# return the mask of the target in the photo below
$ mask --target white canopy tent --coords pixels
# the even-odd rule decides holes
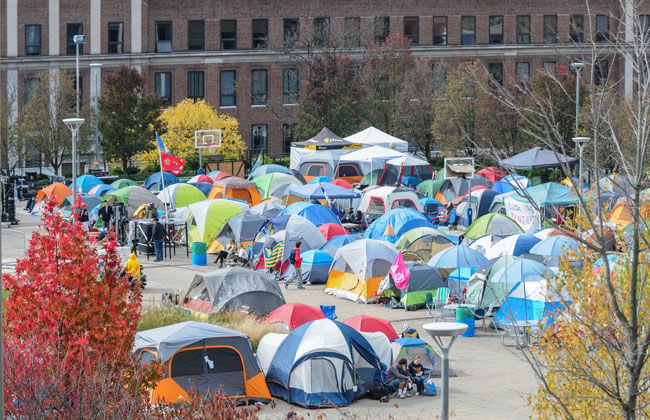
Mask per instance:
[[[340,157],[339,163],[349,162],[358,164],[364,175],[375,169],[383,169],[386,161],[405,156],[402,152],[384,147],[378,146],[373,146],[350,152]]]
[[[408,152],[408,142],[400,139],[389,134],[372,126],[361,131],[346,137],[345,140],[355,143],[361,143],[364,148],[369,148],[375,146],[379,146],[401,152]]]

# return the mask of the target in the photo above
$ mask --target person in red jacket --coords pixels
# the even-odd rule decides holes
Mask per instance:
[[[300,256],[300,251],[301,241],[297,241],[289,257],[289,262],[294,266],[294,272],[290,278],[285,281],[285,287],[287,290],[289,285],[295,280],[298,289],[304,289],[302,276],[301,269],[302,258]]]

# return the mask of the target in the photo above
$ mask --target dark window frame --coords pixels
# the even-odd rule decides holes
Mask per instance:
[[[251,106],[266,106],[268,102],[268,69],[251,69]],[[258,84],[260,75],[264,75],[264,84]],[[263,86],[263,89],[260,88]]]
[[[268,49],[269,33],[269,20],[264,18],[261,19],[252,19],[251,27],[252,29],[252,49]],[[256,25],[261,25],[261,28],[256,28]]]
[[[66,23],[66,55],[76,55],[76,45],[73,40],[74,35],[83,35],[83,23]],[[79,46],[79,55],[83,55],[83,42]],[[74,24],[77,28],[76,33],[71,33]]]
[[[188,20],[188,51],[205,51],[205,20]],[[197,27],[193,28],[196,24]]]
[[[224,108],[227,107],[237,107],[237,86],[236,82],[237,78],[237,74],[236,70],[220,70],[220,79],[219,83],[220,89],[220,107]],[[232,74],[232,87],[231,85],[232,92],[224,93],[224,74]],[[229,99],[232,98],[232,104],[230,101],[226,101],[226,99]]]
[[[313,41],[314,47],[319,48],[326,48],[330,47],[331,43],[330,32],[331,26],[330,17],[315,17],[313,20]]]
[[[237,19],[221,19],[220,22],[220,44],[221,50],[237,50]],[[224,26],[227,24],[232,24],[233,26],[232,30],[228,32],[224,32]]]
[[[531,15],[517,15],[516,44],[531,44]]]
[[[268,151],[268,124],[251,124],[251,150],[255,152]],[[263,138],[263,147],[256,147],[256,128],[260,128],[264,135],[260,138]]]
[[[641,36],[645,39],[649,39],[650,37],[650,14],[643,14],[639,15],[639,36]]]
[[[295,67],[291,68],[287,68],[283,69],[283,105],[295,105],[299,103],[299,72],[298,68]],[[295,89],[291,88],[295,85]]]
[[[154,72],[154,90],[156,94],[160,97],[163,102],[163,106],[170,106],[173,98],[172,95],[173,82],[172,84],[173,73],[169,71],[163,71],[159,72]],[[163,94],[168,93],[168,95],[161,95],[161,90]],[[168,88],[169,92],[163,92]],[[161,83],[165,83],[164,87]]]
[[[108,22],[107,27],[107,54],[124,54],[124,22]],[[111,32],[117,30],[117,40],[111,40]]]
[[[531,66],[530,61],[517,61],[515,64],[515,75],[517,78],[519,83],[524,84],[528,84],[530,80],[531,72]],[[526,65],[527,69],[527,73],[524,78],[521,77],[519,73],[519,68],[520,64],[522,65]]]
[[[448,42],[448,16],[433,16],[433,37],[432,41],[433,45],[439,45],[446,46]],[[436,20],[440,21],[444,21],[444,32],[436,32]]]
[[[610,71],[609,60],[599,60],[593,65],[594,71],[594,85],[601,86],[607,83]]]
[[[288,123],[284,122],[282,125],[282,131],[283,153],[287,156],[290,152],[292,142],[296,141],[295,135],[296,123]]]
[[[488,62],[488,70],[493,81],[497,83],[502,86],[504,82],[504,64],[501,60],[497,62]]]
[[[187,72],[187,98],[193,99],[195,102],[200,99],[205,99],[205,75],[203,70],[197,71],[193,70]]]
[[[42,55],[42,26],[39,24],[26,24],[24,30],[25,40],[25,56],[38,56]],[[36,38],[36,36],[29,36],[28,33],[30,32],[29,29],[37,29],[38,35],[38,43],[30,43],[30,38]]]
[[[543,20],[543,32],[544,42],[549,44],[553,44],[558,42],[558,34],[557,27],[558,29],[557,20],[557,15],[544,15]]]
[[[356,16],[349,16],[344,18],[344,48],[359,48],[361,44],[360,42],[361,28],[361,22],[360,17]]]
[[[548,71],[552,71],[553,68],[557,65],[557,61],[555,60],[546,60],[548,61],[543,61],[542,66],[542,68]]]
[[[466,15],[468,16],[461,16],[461,45],[468,45],[468,46],[476,44],[476,16]],[[466,36],[463,32],[466,30],[465,25],[466,22],[472,22],[471,31],[471,35],[469,32]]]
[[[283,18],[283,44],[285,48],[295,48],[299,44],[300,30],[300,22],[299,18]]]
[[[160,53],[172,52],[173,50],[172,41],[173,43],[173,26],[172,21],[155,21],[155,41],[156,45],[155,52]],[[160,38],[162,28],[163,30],[166,25],[169,29],[168,36],[163,39]]]
[[[570,14],[570,24],[569,37],[572,42],[580,43],[584,42],[584,15],[578,14]]]
[[[596,25],[595,42],[609,42],[609,15],[596,15]],[[602,25],[604,20],[604,28],[600,26]]]
[[[403,20],[403,36],[411,40],[411,45],[415,46],[419,45],[419,16],[405,16]],[[408,23],[415,26],[409,29],[412,29],[412,33],[407,33],[407,27]]]
[[[390,34],[390,16],[374,16],[374,41],[376,44],[380,44],[384,43],[386,39]]]
[[[489,18],[489,44],[503,44],[504,40],[504,15],[490,15]],[[493,32],[493,27],[498,28],[500,25],[500,31]],[[495,21],[500,20],[500,23]]]

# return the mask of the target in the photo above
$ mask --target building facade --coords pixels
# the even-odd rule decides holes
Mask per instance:
[[[593,0],[587,5],[584,0],[530,0],[526,1],[488,0],[427,1],[417,0],[284,0],[151,0],[0,0],[0,91],[11,100],[11,115],[17,116],[36,75],[44,70],[75,72],[75,34],[83,34],[87,38],[80,51],[80,84],[84,105],[95,106],[101,91],[101,75],[121,65],[133,66],[146,73],[149,91],[159,94],[168,105],[187,98],[203,98],[219,111],[239,119],[241,133],[250,149],[263,150],[272,155],[282,155],[294,139],[293,127],[305,72],[298,63],[310,54],[327,47],[347,49],[353,57],[361,57],[364,46],[381,41],[390,34],[399,33],[411,39],[414,54],[434,63],[481,59],[499,81],[512,77],[524,79],[545,66],[582,59],[583,46],[592,41],[605,43],[613,37],[631,37],[631,13],[616,0]],[[616,54],[585,69],[583,74],[597,84],[608,73],[623,80],[622,94],[632,95],[632,67]],[[440,83],[440,74],[431,83]]]

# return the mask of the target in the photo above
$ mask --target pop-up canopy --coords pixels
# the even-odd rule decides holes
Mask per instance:
[[[563,163],[571,165],[577,163],[579,159],[539,147],[535,147],[528,150],[501,161],[501,166],[514,169],[527,170],[561,167]]]

